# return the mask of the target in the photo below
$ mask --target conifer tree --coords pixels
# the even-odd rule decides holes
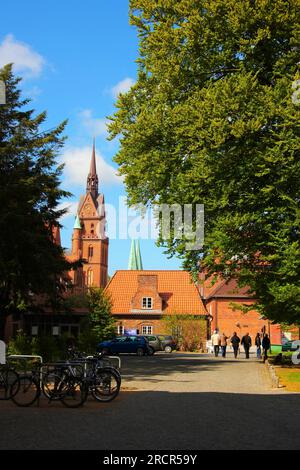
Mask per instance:
[[[22,99],[18,85],[21,79],[14,76],[11,65],[6,65],[0,72],[0,78],[6,85],[6,105],[0,104],[0,307],[0,338],[3,338],[6,319],[9,314],[25,310],[41,296],[48,299],[54,307],[65,285],[64,274],[71,266],[65,259],[63,249],[53,242],[53,228],[59,225],[58,220],[65,211],[57,209],[59,202],[70,194],[60,188],[60,180],[63,167],[56,164],[56,156],[64,141],[63,132],[67,121],[50,130],[45,130],[46,118],[45,112],[36,115],[29,105],[30,100]]]

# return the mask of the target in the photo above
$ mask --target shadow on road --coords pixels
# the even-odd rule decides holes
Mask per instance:
[[[0,405],[1,440],[0,449],[94,449],[98,450],[131,449],[169,449],[173,450],[190,449],[300,449],[299,432],[300,394],[263,395],[222,393],[178,393],[141,391],[139,392],[124,392],[113,402],[106,404],[100,404],[90,401],[81,409],[65,409],[57,403],[54,407],[36,407],[25,409],[15,408],[12,404]]]

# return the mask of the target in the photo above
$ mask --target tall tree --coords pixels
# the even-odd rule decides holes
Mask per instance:
[[[62,166],[56,164],[56,156],[64,141],[62,135],[66,122],[51,130],[43,130],[46,119],[46,112],[34,116],[34,111],[28,107],[29,101],[21,98],[21,92],[18,86],[20,79],[13,76],[12,65],[6,65],[0,72],[0,78],[6,85],[6,105],[0,105],[0,276],[0,338],[3,338],[6,319],[9,314],[27,308],[39,294],[45,294],[45,298],[55,302],[64,286],[63,275],[71,266],[66,260],[62,248],[53,242],[53,230],[64,211],[58,209],[58,204],[62,197],[66,197],[70,194],[60,188],[60,181]]]
[[[196,273],[200,269],[210,274],[217,272],[225,277],[236,276],[241,286],[248,284],[258,300],[258,309],[271,320],[294,322],[300,321],[299,183],[300,179],[299,145],[300,99],[299,89],[300,35],[299,21],[300,5],[298,0],[196,0],[130,0],[130,22],[137,27],[140,41],[140,56],[138,60],[138,80],[129,92],[120,96],[110,127],[111,139],[120,133],[121,147],[115,158],[125,179],[130,204],[199,203],[205,205],[205,242],[203,248],[196,251],[187,251],[184,240],[177,240],[171,235],[168,240],[160,240],[170,254],[178,254],[184,258],[184,266]]]

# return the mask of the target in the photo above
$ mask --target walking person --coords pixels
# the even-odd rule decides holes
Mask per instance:
[[[221,336],[220,345],[221,345],[222,357],[225,358],[226,356],[227,341],[228,337],[227,337],[224,332]]]
[[[233,335],[230,340],[233,348],[234,353],[234,357],[237,358],[239,347],[240,342],[240,338],[238,337],[236,332],[234,332]]]
[[[268,351],[270,348],[270,344],[271,346],[270,340],[268,334],[265,334],[265,335],[262,341],[263,355],[263,362],[265,362],[267,360],[268,356]]]
[[[212,345],[214,349],[215,358],[216,357],[218,357],[219,351],[220,346],[221,338],[217,330],[215,330],[213,335],[211,337]]]
[[[247,334],[242,337],[241,345],[245,346],[244,347],[246,358],[247,359],[249,359],[249,354],[250,348],[252,344],[252,341],[250,335],[249,337],[249,333],[245,333]]]
[[[257,348],[257,358],[260,359],[261,359],[261,340],[260,333],[257,333],[256,337],[255,338],[255,344]]]

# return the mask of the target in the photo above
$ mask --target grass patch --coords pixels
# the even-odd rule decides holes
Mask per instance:
[[[288,391],[300,392],[300,368],[282,368],[278,367],[277,369],[276,367],[276,373],[279,378],[281,385],[285,386]]]

